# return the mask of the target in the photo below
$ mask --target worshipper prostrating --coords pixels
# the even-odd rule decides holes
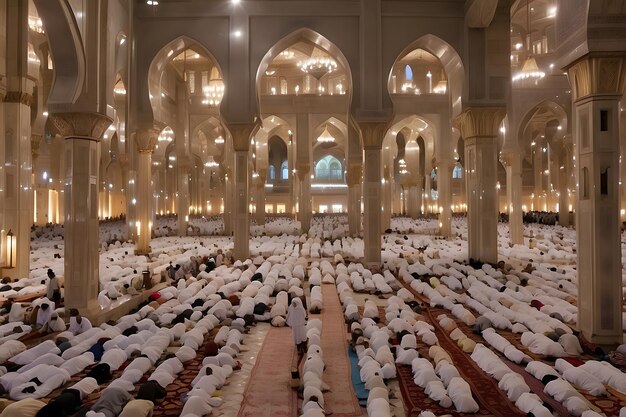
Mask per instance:
[[[294,298],[289,306],[286,321],[287,324],[292,330],[293,341],[297,348],[300,356],[304,355],[306,348],[306,328],[305,328],[307,317],[306,311],[300,298]]]
[[[70,309],[70,321],[69,330],[73,335],[78,335],[92,328],[92,324],[87,318],[80,316],[78,309]]]
[[[44,402],[32,398],[28,398],[10,404],[4,409],[0,415],[0,417],[35,417],[38,411],[46,405]]]

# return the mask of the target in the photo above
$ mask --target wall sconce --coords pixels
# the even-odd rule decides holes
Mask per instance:
[[[16,238],[13,233],[11,229],[7,232],[6,236],[7,258],[8,266],[5,267],[5,269],[10,269],[14,268],[16,261]]]

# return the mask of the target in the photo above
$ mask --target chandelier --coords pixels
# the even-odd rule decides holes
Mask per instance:
[[[317,138],[317,142],[322,143],[330,143],[335,141],[335,138],[332,136],[328,130],[327,126],[325,126],[325,128],[321,135]]]
[[[174,133],[172,129],[168,126],[169,127],[164,128],[162,132],[159,134],[158,138],[158,142],[171,142],[173,139]]]
[[[527,18],[527,27],[528,31],[527,40],[527,48],[529,54],[522,67],[521,71],[520,71],[512,77],[512,81],[516,82],[517,81],[529,79],[533,79],[536,81],[544,77],[546,73],[540,70],[535,59],[532,55],[530,48],[531,42],[531,33],[530,10],[529,6],[530,0],[527,0],[526,6]]]
[[[224,143],[224,139],[221,135],[217,137],[214,141],[215,144],[218,145],[222,144]]]
[[[303,72],[311,75],[319,81],[324,76],[336,70],[338,66],[334,59],[324,54],[317,49],[314,49],[312,56],[306,60],[298,63],[298,65]]]
[[[398,160],[399,169],[399,173],[402,174],[407,174],[408,172],[409,171],[405,168],[407,167],[406,162],[404,159],[399,159],[401,160]]]
[[[202,100],[202,104],[213,106],[219,106],[223,97],[224,93],[224,83],[216,67],[213,67],[210,74],[209,84],[202,89],[206,98]]]
[[[219,166],[219,164],[215,161],[213,156],[209,156],[207,161],[204,165],[205,167],[210,168],[215,168]]]

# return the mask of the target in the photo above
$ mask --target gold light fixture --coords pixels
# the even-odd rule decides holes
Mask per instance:
[[[6,235],[7,259],[8,266],[4,268],[9,269],[14,268],[14,264],[16,261],[16,238],[10,228]]]
[[[302,71],[311,75],[319,81],[324,76],[335,71],[338,67],[338,66],[335,60],[315,47],[310,58],[298,64],[298,65]]]
[[[545,72],[540,70],[535,59],[532,55],[531,44],[531,35],[530,8],[529,9],[530,0],[527,0],[526,6],[527,16],[527,28],[528,32],[527,37],[527,48],[528,56],[523,65],[521,70],[511,78],[513,82],[529,79],[537,81],[545,76]]]
[[[326,124],[325,127],[321,135],[317,138],[317,142],[322,143],[331,143],[335,141],[335,138],[329,133],[328,129]]]

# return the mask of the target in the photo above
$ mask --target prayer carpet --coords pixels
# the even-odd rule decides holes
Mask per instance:
[[[322,284],[323,308],[321,316],[322,321],[321,346],[326,367],[322,378],[330,387],[330,391],[324,394],[326,412],[332,412],[333,417],[348,417],[361,416],[363,412],[358,402],[351,379],[351,365],[348,357],[347,334],[342,307],[334,284]]]
[[[237,417],[293,417],[298,415],[297,404],[297,392],[290,387],[292,359],[295,353],[290,327],[277,328],[273,326],[268,332],[262,347],[258,354],[256,363],[246,387],[241,407]]]

